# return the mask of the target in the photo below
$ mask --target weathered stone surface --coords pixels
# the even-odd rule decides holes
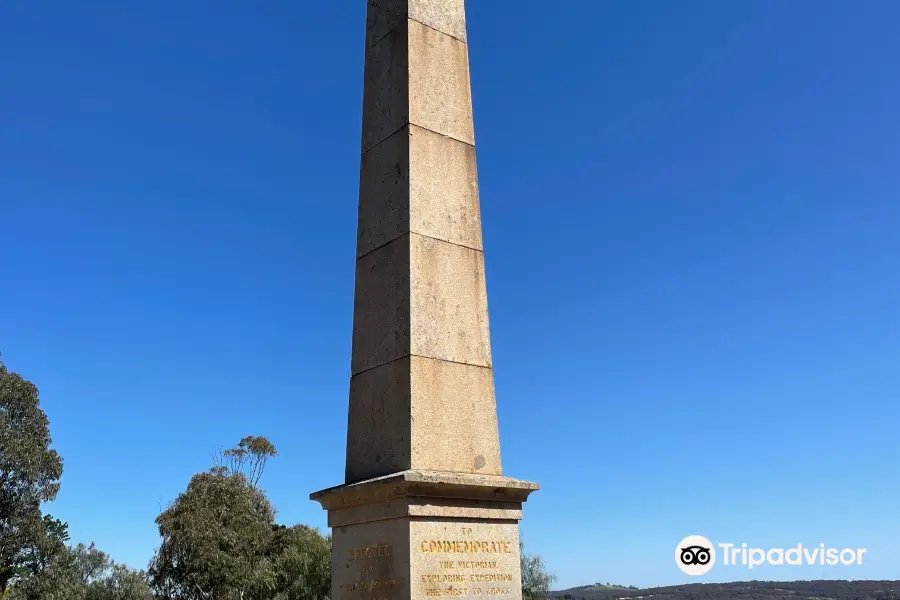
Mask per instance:
[[[479,250],[483,249],[475,150],[473,146],[413,125],[407,125],[363,154],[361,164],[357,256],[361,256],[411,231],[420,234]]]
[[[357,257],[361,256],[409,232],[410,227],[410,133],[407,125],[363,154],[361,161],[357,238]]]
[[[411,598],[447,597],[483,599],[488,597],[521,598],[521,573],[518,522],[463,522],[447,519],[416,519],[410,522],[410,562]]]
[[[414,21],[409,21],[409,28],[407,52],[409,80],[409,122],[442,135],[448,136],[463,142],[474,144],[474,134],[467,44]]]
[[[366,47],[374,45],[405,21],[408,17],[408,0],[368,0],[366,31]]]
[[[416,234],[407,234],[358,259],[354,311],[352,375],[410,354],[487,367],[492,366],[483,254],[479,251]]]
[[[362,136],[361,145],[364,153],[400,129],[409,122],[409,43],[407,35],[408,26],[404,25],[397,28],[374,45],[366,48],[365,61],[363,101]]]
[[[412,125],[409,136],[410,210],[409,218],[410,228],[413,232],[479,250],[483,248],[475,148],[466,143]]]
[[[332,564],[332,598],[346,600],[394,600],[443,596],[472,597],[499,596],[513,600],[521,597],[519,564],[518,521],[521,517],[521,504],[537,486],[532,483],[499,476],[493,476],[409,470],[383,477],[321,491],[311,496],[329,510],[329,525],[334,528]]]
[[[411,353],[415,355],[486,367],[491,367],[491,353],[483,254],[482,252],[415,234],[410,234],[410,264],[412,270],[410,288],[411,320]]]
[[[414,356],[411,365],[411,413],[414,426],[411,431],[411,465],[413,469],[422,469],[491,475],[501,475],[501,462],[492,370],[488,368]]]
[[[409,600],[411,591],[410,578],[411,571],[409,545],[410,519],[396,519],[388,521],[380,521],[333,528],[332,537],[332,600],[374,600],[378,599]]]
[[[475,499],[493,502],[525,502],[530,494],[540,488],[536,483],[503,476],[424,470],[418,469],[404,471],[355,483],[331,487],[311,494],[311,499],[319,502],[327,510],[406,497],[456,499]]]
[[[409,469],[422,469],[491,475],[501,475],[501,463],[492,370],[488,368],[414,356],[408,356],[359,373],[351,378],[345,481],[353,483]]]
[[[409,8],[409,18],[438,31],[444,33],[464,42],[466,41],[466,26],[464,0],[407,0]]]
[[[374,44],[396,27],[405,19],[409,18],[429,27],[466,42],[466,30],[464,0],[369,0],[367,16],[367,45]]]
[[[375,600],[382,599],[401,600],[437,597],[476,598],[494,597],[507,598],[522,597],[518,528],[515,521],[464,522],[448,519],[423,519],[407,517],[333,528],[332,590],[334,600]]]
[[[476,518],[491,520],[504,520],[520,518],[513,511],[521,511],[521,505],[538,486],[534,483],[502,476],[441,471],[408,470],[367,480],[326,489],[312,494],[311,498],[319,502],[332,514],[342,514],[345,522],[364,522],[408,516],[460,517],[463,511],[479,510]],[[375,511],[366,512],[375,505],[382,507]],[[357,509],[363,512],[348,513]]]
[[[362,151],[367,151],[409,123],[469,144],[475,144],[467,44],[413,20],[405,20],[371,47],[366,48],[365,61]]]
[[[412,441],[410,366],[411,357],[407,356],[365,371],[351,377],[345,481],[352,483],[410,469],[412,465],[411,449]]]
[[[381,520],[393,519],[407,516],[491,520],[521,520],[522,516],[521,504],[512,502],[486,507],[482,501],[462,499],[432,501],[427,504],[417,503],[409,499],[398,499],[389,501],[348,507],[329,511],[327,523],[329,527],[336,527]]]
[[[410,347],[410,253],[409,235],[407,235],[381,247],[358,260],[356,270],[351,369],[353,375],[408,355]]]
[[[463,0],[370,0],[368,13],[353,338],[345,484],[310,495],[328,511],[328,525],[334,528],[332,600],[419,600],[441,597],[508,600],[521,600],[518,526],[523,504],[538,485],[502,476],[491,355]]]

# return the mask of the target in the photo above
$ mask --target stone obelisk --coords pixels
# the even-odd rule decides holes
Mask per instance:
[[[475,153],[464,0],[368,0],[353,336],[345,484],[310,495],[328,511],[328,525],[333,528],[332,600],[417,600],[433,597],[521,599],[518,525],[524,501],[538,485],[502,476],[491,354]]]

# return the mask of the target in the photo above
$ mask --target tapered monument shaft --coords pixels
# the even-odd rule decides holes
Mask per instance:
[[[466,34],[464,0],[368,0],[356,271],[345,484],[311,494],[328,512],[328,525],[333,528],[332,600],[418,600],[447,596],[460,600],[499,596],[498,600],[522,600],[518,527],[523,503],[538,485],[502,476],[491,357]]]
[[[463,0],[384,0],[368,4],[352,365],[347,451],[346,481],[350,483],[411,468],[496,475],[501,473],[490,344]]]

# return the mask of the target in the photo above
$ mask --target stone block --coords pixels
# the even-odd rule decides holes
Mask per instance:
[[[479,250],[483,248],[475,148],[470,144],[411,125],[408,138],[409,144],[409,227],[413,232]]]
[[[407,49],[409,92],[408,106],[410,123],[469,144],[475,144],[467,44],[415,21],[409,21],[408,45]]]
[[[409,534],[410,520],[406,518],[364,523],[351,526],[335,527],[332,532],[332,600],[357,600],[364,598],[391,600],[410,600],[410,567]]]
[[[369,0],[367,15],[367,45],[372,45],[382,38],[408,18],[465,42],[466,38],[466,28],[464,0]]]
[[[412,233],[409,238],[410,290],[410,351],[414,355],[486,367],[492,366],[483,252]],[[381,332],[375,336],[384,337]]]
[[[410,228],[410,135],[408,126],[401,129],[363,154],[361,162],[357,238],[357,257],[361,256],[409,232]]]
[[[364,153],[361,160],[358,223],[357,256],[361,256],[411,231],[416,233],[479,250],[483,249],[475,150],[473,146],[416,126],[406,126]]]
[[[493,376],[489,368],[413,356],[408,356],[363,372],[351,377],[345,482],[349,484],[409,469],[418,469],[489,475],[501,475],[501,464]]]
[[[333,528],[332,599],[337,600],[357,600],[361,597],[383,600],[401,600],[449,597],[464,599],[483,599],[488,597],[521,598],[521,571],[518,526],[515,521],[466,522],[451,519],[406,517]]]
[[[365,371],[351,377],[345,479],[346,483],[354,483],[409,469],[412,465],[411,451],[412,437],[410,368],[411,358],[407,356]]]
[[[419,599],[449,597],[471,599],[498,598],[521,598],[521,572],[518,524],[514,521],[468,522],[449,519],[414,519],[409,523],[411,597]]]
[[[357,260],[356,270],[351,363],[351,374],[355,375],[361,372],[406,356],[410,353],[410,307],[411,296],[409,235],[406,235],[385,245]]]
[[[362,152],[366,152],[409,123],[469,144],[474,145],[474,131],[467,46],[464,42],[411,20],[406,20],[375,44],[366,48],[363,101]]]
[[[409,66],[407,29],[405,25],[395,29],[375,44],[366,48],[365,59],[361,148],[364,153],[396,132],[409,122]]]
[[[491,369],[483,367],[413,356],[410,363],[411,405],[412,426],[411,431],[411,467],[417,469],[495,475],[501,475],[500,449],[493,377]]]

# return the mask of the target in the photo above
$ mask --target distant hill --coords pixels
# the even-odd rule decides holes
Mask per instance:
[[[610,585],[601,583],[552,592],[548,596],[554,600],[617,600],[622,599],[665,600],[782,600],[788,598],[795,600],[900,600],[900,581],[866,581],[817,580],[813,581],[778,582],[753,581],[745,582],[691,584],[643,589]]]

